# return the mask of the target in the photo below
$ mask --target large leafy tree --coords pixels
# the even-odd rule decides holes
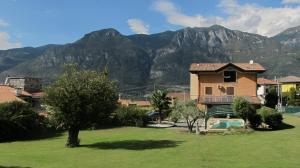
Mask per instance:
[[[78,136],[80,129],[88,124],[96,122],[102,120],[108,116],[109,116],[112,111],[114,111],[117,106],[117,95],[116,88],[114,83],[108,79],[107,72],[100,73],[93,71],[84,70],[80,70],[78,66],[74,64],[69,64],[65,66],[65,71],[57,80],[57,81],[47,88],[45,90],[45,94],[44,99],[47,105],[49,105],[52,109],[54,117],[57,121],[59,123],[65,126],[68,130],[68,137],[66,145],[68,147],[75,147],[79,145],[79,141]]]
[[[167,92],[159,90],[157,90],[152,94],[151,99],[151,104],[155,110],[159,112],[159,122],[160,124],[163,119],[163,115],[170,110],[171,98],[167,97]]]
[[[205,119],[206,115],[204,111],[200,110],[197,106],[197,103],[194,101],[189,101],[185,103],[177,102],[176,103],[174,107],[174,109],[171,115],[174,116],[176,116],[182,118],[186,121],[188,128],[189,132],[192,132],[193,130],[194,125],[198,119]]]

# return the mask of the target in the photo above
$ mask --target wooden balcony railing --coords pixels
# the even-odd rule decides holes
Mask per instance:
[[[199,96],[198,98],[198,102],[205,104],[231,104],[233,102],[234,98],[234,96]]]

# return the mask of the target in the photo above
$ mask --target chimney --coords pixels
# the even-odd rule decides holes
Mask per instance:
[[[251,60],[250,59],[249,64],[253,64],[254,62],[255,61]]]

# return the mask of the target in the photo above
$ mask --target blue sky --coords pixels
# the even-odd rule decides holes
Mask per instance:
[[[289,27],[300,26],[300,0],[0,0],[0,49],[5,49],[29,46],[39,46],[47,44],[61,44],[73,42],[89,32],[111,27],[116,29],[125,35],[137,33],[151,34],[168,30],[176,30],[185,27],[206,27],[215,24],[220,24],[229,28],[269,36],[274,35]]]

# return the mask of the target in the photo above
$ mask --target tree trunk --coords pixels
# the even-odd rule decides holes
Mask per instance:
[[[161,124],[163,119],[162,114],[161,110],[160,112],[159,110],[159,124]]]
[[[78,137],[79,132],[79,128],[76,126],[70,126],[68,132],[68,137],[66,145],[66,147],[70,147],[70,148],[79,146],[79,142],[80,144]]]

